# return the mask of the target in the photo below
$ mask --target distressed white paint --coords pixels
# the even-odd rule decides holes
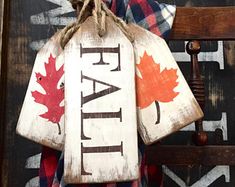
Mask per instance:
[[[29,46],[30,46],[31,49],[37,51],[41,49],[46,43],[48,40],[49,39],[44,39],[42,40],[32,41]]]
[[[148,31],[143,29],[136,25],[130,23],[130,27],[134,35],[135,39],[133,46],[134,46],[136,63],[140,65],[140,61],[146,51],[148,55],[152,57],[155,63],[160,64],[162,72],[165,68],[168,70],[172,68],[177,70],[177,79],[178,85],[174,88],[174,92],[180,92],[171,102],[159,102],[160,108],[160,123],[156,124],[157,118],[157,110],[154,102],[150,105],[145,108],[138,109],[138,115],[139,121],[138,128],[140,134],[142,138],[146,144],[150,144],[174,132],[195,121],[203,116],[203,114],[180,70],[171,53],[167,45],[164,40]],[[142,86],[137,84],[137,95],[142,93],[138,93],[138,89]],[[154,80],[157,75],[153,75],[150,79]],[[143,95],[142,97],[145,98],[150,96]],[[158,93],[158,90],[153,91]],[[139,69],[137,69],[138,74]],[[166,77],[163,78],[166,80]]]
[[[39,176],[32,178],[31,180],[26,183],[25,187],[39,187]]]
[[[186,187],[186,183],[177,175],[166,166],[164,164],[162,167],[164,175],[165,174],[173,180],[178,186],[182,187]]]
[[[32,91],[38,91],[45,94],[45,91],[37,81],[35,73],[40,73],[46,76],[45,67],[45,63],[48,63],[48,59],[51,54],[54,58],[57,57],[56,61],[56,65],[57,71],[63,64],[63,56],[58,57],[62,50],[59,43],[60,39],[60,31],[54,35],[38,53],[36,58],[30,80],[24,101],[19,118],[17,126],[17,133],[22,136],[39,143],[56,149],[62,150],[64,142],[64,117],[62,116],[59,123],[61,128],[61,135],[58,134],[58,128],[56,123],[53,123],[44,118],[38,116],[47,112],[47,108],[43,105],[35,102],[35,100],[32,96]]]
[[[38,169],[40,168],[40,164],[41,154],[37,154],[37,155],[32,156],[27,159],[26,161],[25,168],[28,169]],[[36,177],[35,177],[31,179],[26,183],[25,187],[39,187],[39,176],[38,176]]]
[[[31,16],[30,19],[31,24],[42,25],[60,25],[64,26],[71,22],[75,21],[77,19],[74,17],[63,17],[63,15],[74,11],[74,10],[72,7],[70,2],[69,1],[59,0],[47,0],[47,1],[57,5],[60,7],[56,8],[34,15]]]
[[[221,129],[223,133],[223,140],[226,141],[228,140],[227,122],[227,115],[224,111],[222,114],[221,120],[215,121],[203,121],[203,130],[207,132],[213,132],[217,129]],[[195,123],[190,124],[192,125],[187,126],[180,130],[183,131],[195,131]]]
[[[198,61],[201,62],[199,61],[206,62],[204,61],[213,62],[218,62],[220,70],[223,70],[224,68],[224,56],[223,45],[223,41],[218,41],[218,50],[215,52],[200,52],[198,55]],[[183,62],[190,62],[190,55],[187,54],[186,51],[184,52],[172,52],[173,55],[176,61]],[[188,42],[185,42],[185,47],[187,43]]]
[[[230,167],[228,166],[215,166],[215,167],[203,176],[196,182],[189,187],[206,187],[213,183],[215,181],[220,177],[224,175],[225,177],[225,182],[228,183],[230,182]],[[188,186],[183,180],[167,167],[168,166],[163,165],[162,168],[163,168],[163,172],[175,182],[178,186],[183,187],[188,187]]]
[[[26,160],[25,168],[30,169],[36,169],[40,168],[40,165],[41,153],[30,157]]]
[[[133,180],[138,178],[138,159],[137,136],[136,108],[135,89],[135,68],[134,55],[132,45],[111,19],[107,17],[106,22],[107,29],[106,34],[102,37],[98,36],[93,17],[89,17],[83,24],[79,30],[73,37],[66,46],[64,51],[65,57],[65,135],[65,144],[64,169],[65,181],[68,183],[89,183]],[[84,153],[82,147],[99,147],[99,151],[95,152]],[[98,51],[98,47],[103,55],[103,60],[110,64],[102,65],[93,65],[101,60],[101,55]],[[119,45],[120,52],[116,53],[104,52],[107,48],[117,48]],[[121,117],[110,117],[110,113],[118,113],[116,112],[121,111]],[[84,139],[81,135],[82,131],[81,126],[83,121],[84,135],[91,139]],[[121,146],[118,152],[111,151],[112,146]],[[94,94],[98,93],[105,90],[108,92],[100,94],[100,96],[95,98]],[[102,152],[105,146],[110,146],[109,152]],[[101,116],[92,117],[93,113],[103,113]],[[120,70],[111,71],[117,68],[120,58]],[[93,96],[86,103],[85,100],[86,96]],[[91,49],[94,51],[85,53],[85,48]],[[108,89],[113,89],[114,86],[119,89],[115,91],[107,90]],[[82,117],[82,113],[89,113],[87,117]],[[85,174],[82,169],[83,165],[85,171],[91,175]],[[89,77],[94,80],[89,80],[83,76]],[[105,114],[109,113],[109,117],[105,116]]]
[[[206,186],[204,187],[208,186],[214,182],[215,180],[224,175],[225,177],[225,181],[226,183],[230,182],[230,167],[228,166],[217,166],[215,167],[205,175],[198,181],[191,186],[194,187],[199,187]]]

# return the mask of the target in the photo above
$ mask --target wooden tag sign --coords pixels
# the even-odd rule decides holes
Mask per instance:
[[[58,32],[50,39],[38,53],[35,62],[23,105],[21,111],[16,130],[18,134],[41,144],[60,150],[62,150],[64,142],[64,106],[63,102],[64,100],[63,75],[64,74],[63,67],[63,54],[58,57],[62,50],[60,46],[60,33]]]
[[[106,20],[107,30],[105,35],[101,37],[97,34],[98,32],[95,28],[94,17],[89,17],[82,25],[80,29],[73,37],[66,46],[64,51],[65,57],[65,137],[65,164],[64,168],[65,180],[68,183],[88,183],[115,182],[120,181],[133,180],[138,178],[138,158],[136,112],[135,85],[135,67],[133,49],[132,45],[115,24],[107,16]]]
[[[177,131],[190,123],[203,117],[203,113],[192,93],[179,68],[172,55],[167,45],[163,39],[133,24],[129,24],[130,28],[134,34],[135,40],[133,44],[135,53],[136,65],[136,88],[137,96],[138,118],[138,130],[145,144],[150,144],[172,133]]]

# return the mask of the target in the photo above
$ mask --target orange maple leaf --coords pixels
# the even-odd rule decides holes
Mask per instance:
[[[155,63],[153,58],[147,54],[146,50],[140,60],[140,64],[137,64],[137,68],[138,68],[142,78],[136,75],[137,93],[137,106],[141,108],[142,109],[147,107],[152,103],[157,101],[160,102],[171,102],[179,93],[180,92],[175,92],[174,89],[178,84],[177,80],[178,78],[177,73],[177,69],[167,69],[165,68],[161,73],[160,70],[160,64]]]

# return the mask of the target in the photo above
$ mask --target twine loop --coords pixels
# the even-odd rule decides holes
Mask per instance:
[[[62,48],[64,49],[65,46],[72,37],[75,32],[79,29],[81,25],[86,19],[86,18],[92,14],[94,18],[98,32],[99,36],[101,37],[105,35],[106,31],[106,16],[110,17],[116,24],[131,42],[133,42],[134,38],[132,34],[130,33],[127,25],[123,20],[119,18],[109,10],[105,3],[101,0],[69,0],[71,3],[74,9],[76,9],[78,13],[77,21],[65,27],[62,31],[60,42]]]

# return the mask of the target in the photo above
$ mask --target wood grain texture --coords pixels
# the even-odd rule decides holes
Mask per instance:
[[[4,5],[4,0],[1,0],[0,3],[0,80],[1,78],[0,83],[1,85],[2,83],[1,70],[2,54],[2,45],[3,29],[3,21]],[[1,151],[0,156],[0,185],[2,184],[2,170],[3,150],[4,152],[3,148],[3,144],[4,138],[3,133],[4,135],[3,130],[3,126],[2,119],[0,119],[1,120],[0,127],[0,153]],[[1,90],[0,92],[0,96],[2,96],[3,88],[0,89]],[[3,117],[2,112],[0,112],[0,116],[1,118]],[[2,103],[2,99],[0,99],[1,101],[1,108],[3,108]]]
[[[92,183],[113,182],[133,180],[137,179],[139,174],[138,163],[137,133],[136,110],[135,87],[135,79],[134,56],[132,45],[129,41],[111,19],[107,17],[106,20],[107,30],[104,36],[100,37],[95,26],[95,22],[93,17],[89,17],[69,42],[65,48],[64,52],[65,56],[65,151],[65,165],[64,172],[66,183]]]
[[[8,38],[9,27],[7,23],[9,22],[9,2],[7,1],[1,0],[0,3],[0,109],[1,107],[0,114],[0,186],[6,186],[7,182],[6,178],[9,172],[5,169],[8,165],[4,162],[4,143],[6,142],[5,137],[5,123],[6,115],[5,117],[6,111],[5,112],[6,102],[6,98],[7,78],[7,70],[6,72],[7,66],[6,60],[7,58],[7,54]]]
[[[190,8],[178,7],[177,6],[176,15],[171,33],[169,39],[178,40],[188,40],[192,39],[207,40],[224,40],[235,39],[235,24],[234,20],[235,16],[235,7],[194,7]]]
[[[38,53],[35,61],[30,80],[24,101],[19,118],[16,130],[18,134],[31,140],[46,146],[51,147],[55,149],[62,150],[64,143],[64,120],[63,116],[64,112],[58,115],[58,110],[64,110],[59,105],[64,99],[64,94],[60,87],[60,83],[62,85],[64,84],[63,75],[63,64],[64,66],[63,56],[59,54],[63,51],[60,46],[60,32],[57,32],[44,46]],[[61,74],[59,78],[57,78],[60,68],[62,68]],[[61,97],[61,101],[58,103],[55,101]],[[53,106],[50,106],[52,102]],[[59,104],[56,107],[56,103]]]
[[[4,10],[4,0],[1,0],[0,3],[0,73],[1,71],[1,57],[2,55],[1,56],[2,52],[2,44],[3,30],[3,24]]]
[[[136,85],[137,95],[138,117],[138,129],[141,136],[145,143],[146,144],[151,144],[170,134],[175,132],[187,125],[203,117],[203,113],[199,106],[190,89],[180,70],[165,42],[163,39],[136,25],[130,24],[130,28],[134,35],[135,39],[133,46],[134,46],[137,71]]]
[[[16,126],[19,115],[32,70],[33,65],[36,54],[37,53],[30,48],[30,42],[31,42],[40,38],[48,38],[52,35],[48,31],[52,26],[47,25],[45,26],[33,27],[30,22],[30,16],[34,14],[38,11],[40,11],[50,7],[50,4],[43,4],[42,1],[37,1],[37,5],[35,7],[35,1],[27,0],[20,1],[16,0],[17,1],[5,1],[4,15],[5,13],[4,24],[3,50],[2,54],[4,57],[4,61],[2,61],[4,65],[2,71],[4,74],[4,85],[0,83],[0,86],[6,97],[1,97],[1,117],[0,116],[1,124],[4,128],[1,134],[4,134],[4,150],[0,152],[3,156],[2,169],[3,167],[2,178],[3,182],[1,186],[5,187],[12,186],[25,186],[28,181],[38,175],[37,169],[30,169],[25,168],[25,162],[27,158],[41,151],[41,146],[25,139],[16,134]],[[46,35],[43,29],[48,29]],[[2,124],[2,119],[4,120]]]
[[[172,145],[171,146],[167,145],[159,145],[155,146],[151,146],[147,147],[148,162],[149,164],[166,165],[202,165],[206,166],[223,165],[229,165],[234,166],[235,164],[235,146],[228,146],[224,145],[216,146],[186,146],[180,145],[176,146]]]

